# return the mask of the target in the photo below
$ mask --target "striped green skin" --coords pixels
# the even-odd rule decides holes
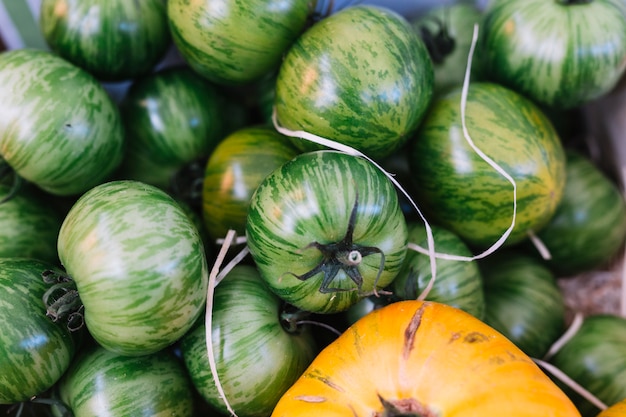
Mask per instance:
[[[181,361],[169,349],[139,357],[126,356],[111,352],[99,346],[90,346],[78,356],[58,385],[58,396],[70,409],[75,417],[94,417],[98,416],[121,417],[130,416],[191,417],[193,413],[193,387]]]
[[[126,355],[145,355],[162,349],[178,340],[188,330],[204,308],[208,280],[207,261],[199,232],[184,210],[170,197],[158,188],[135,181],[112,181],[95,187],[83,195],[71,209],[65,218],[59,234],[58,247],[59,258],[68,273],[74,280],[85,309],[85,325],[96,341],[109,350]]]
[[[433,66],[424,44],[404,18],[388,9],[371,6],[354,6],[342,10],[320,21],[301,36],[288,51],[280,68],[276,82],[275,103],[278,122],[283,126],[292,130],[303,130],[354,147],[376,160],[391,154],[405,143],[421,122],[431,100],[433,92]],[[319,145],[299,139],[294,142],[303,150],[319,149]]]
[[[299,155],[267,176],[257,188],[251,199],[246,226],[247,244],[264,280],[279,297],[303,310],[318,313],[335,313],[343,311],[374,290],[386,287],[398,274],[407,252],[407,226],[399,204],[396,191],[391,182],[371,164],[364,159],[333,151],[315,151]],[[378,248],[384,255],[384,263],[381,270],[382,255],[374,253],[363,257],[358,269],[363,279],[361,291],[342,269],[334,278],[328,287],[343,290],[326,293],[320,292],[324,276],[321,272],[303,281],[296,277],[314,269],[324,259],[319,249],[307,246],[314,242],[325,244],[340,242],[346,234],[350,217],[358,194],[358,205],[352,242],[359,245]]]
[[[626,318],[618,316],[605,314],[596,314],[585,317],[582,325],[573,337],[551,358],[550,362],[564,372],[606,404],[610,406],[626,398]],[[564,390],[573,401],[580,411],[583,417],[596,417],[598,409],[566,386],[561,385]]]
[[[224,138],[212,153],[206,165],[203,183],[202,206],[203,219],[209,234],[214,238],[224,237],[229,229],[233,229],[241,236],[245,235],[245,225],[250,199],[255,190],[265,177],[298,154],[288,139],[269,126],[249,126],[238,130]]]
[[[185,0],[168,0],[167,11],[173,40],[184,59],[196,72],[217,83],[231,85],[246,84],[257,80],[279,67],[284,53],[304,29],[313,10],[311,0],[224,0],[217,3]]]
[[[604,95],[614,87],[626,68],[626,6],[622,0],[594,0],[578,4],[567,5],[565,1],[551,0],[501,0],[496,2],[486,11],[481,27],[481,38],[479,44],[479,59],[487,79],[510,87],[545,105],[563,108],[572,108]]]
[[[428,294],[425,300],[436,301],[461,309],[478,318],[483,319],[485,304],[482,277],[476,261],[460,261],[441,259],[436,259],[436,278],[432,288]],[[427,286],[432,276],[431,271],[430,256],[409,250],[402,269],[391,285],[391,290],[395,296],[401,299],[416,299]],[[432,226],[435,250],[440,253],[471,257],[472,253],[463,241],[455,234],[443,228],[436,226]],[[422,223],[414,222],[408,224],[409,230],[408,241],[417,244],[424,248],[428,247],[426,231]]]
[[[89,74],[59,57],[46,51],[30,49],[20,49],[0,53],[0,155],[19,175],[53,195],[77,195],[100,183],[111,174],[121,161],[123,152],[123,129],[118,109],[102,86]]]
[[[23,189],[12,198],[0,206],[0,258],[23,257],[33,258],[52,263],[58,263],[58,259],[56,246],[58,233],[62,222],[62,214],[52,207],[44,194],[35,189]],[[0,199],[9,195],[12,186],[0,183]]]
[[[478,155],[469,145],[463,135],[460,110],[461,93],[459,88],[435,101],[416,136],[412,139],[409,160],[410,169],[415,186],[415,199],[433,221],[455,233],[471,246],[486,247],[494,244],[511,225],[513,213],[513,185]],[[549,120],[535,105],[514,91],[492,83],[473,83],[469,89],[465,116],[469,134],[475,145],[502,168],[515,180],[517,187],[517,209],[515,226],[505,244],[512,244],[524,240],[530,231],[537,231],[549,221],[562,197],[565,178],[565,155],[560,139]]]
[[[141,181],[164,188],[169,187],[172,176],[187,164],[201,157],[207,157],[223,136],[222,96],[213,85],[186,67],[175,67],[165,69],[137,80],[131,85],[120,105],[120,109],[125,128],[127,145],[119,176]]]
[[[84,69],[103,81],[118,81],[135,78],[150,72],[163,57],[171,44],[165,0],[143,0],[139,1],[117,0],[42,0],[40,8],[40,27],[45,40],[50,48],[69,61]]]
[[[312,335],[306,327],[292,333],[285,331],[280,320],[282,302],[264,284],[255,267],[238,264],[215,289],[212,319],[212,343],[219,380],[229,404],[239,417],[268,417],[279,399],[303,372],[315,356],[316,350]],[[218,411],[226,413],[226,407],[216,387],[208,359],[206,344],[206,325],[202,323],[184,337],[181,344],[181,350],[186,367],[195,387],[208,404]]]
[[[558,207],[550,222],[536,234],[549,250],[552,258],[545,262],[559,276],[572,275],[598,268],[612,260],[618,253],[626,238],[626,203],[617,185],[587,157],[569,148],[566,152],[567,162],[567,170],[564,194]]]
[[[49,389],[58,381],[70,365],[77,347],[73,338],[63,323],[54,323],[46,315],[46,310],[42,298],[47,288],[42,278],[42,271],[55,269],[53,264],[29,258],[1,258],[0,259],[0,362],[0,404],[11,404],[24,401]]]
[[[462,84],[465,76],[465,71],[473,35],[474,25],[481,22],[483,12],[472,2],[457,2],[450,4],[442,4],[429,10],[411,21],[412,26],[419,34],[422,27],[435,35],[441,30],[439,24],[443,24],[449,36],[454,42],[454,49],[441,60],[433,59],[434,79],[434,94],[444,94],[449,90]],[[474,77],[481,75],[478,66],[479,62],[473,62],[472,73]]]
[[[554,275],[538,260],[520,252],[506,250],[494,254],[478,262],[483,277],[485,300],[485,313],[484,322],[502,333],[527,354],[532,357],[541,358],[546,354],[551,346],[565,331],[565,304]]]

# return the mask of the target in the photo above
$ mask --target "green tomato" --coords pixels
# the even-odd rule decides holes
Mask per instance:
[[[47,316],[43,298],[48,288],[41,274],[48,270],[60,272],[53,264],[29,258],[1,258],[0,263],[0,326],[2,330],[0,336],[0,404],[11,404],[25,401],[48,390],[57,382],[70,366],[78,347],[77,342],[63,322],[54,322]]]
[[[390,180],[380,171],[364,159],[334,151],[314,151],[300,154],[265,177],[252,196],[246,224],[246,235],[250,252],[264,280],[277,295],[298,308],[315,313],[336,313],[347,309],[362,298],[387,286],[398,274],[407,251],[407,225],[399,204],[396,191]]]
[[[19,49],[0,53],[0,115],[0,156],[17,174],[53,195],[78,195],[108,178],[121,162],[123,153],[123,129],[118,109],[100,83],[85,71],[50,52],[32,49]]]
[[[212,316],[212,346],[215,358],[217,373],[226,398],[237,415],[243,417],[262,417],[270,415],[278,400],[302,373],[312,360],[317,351],[310,330],[294,324],[293,328],[283,324],[283,302],[268,289],[253,266],[239,265],[228,273],[215,289]],[[215,383],[208,359],[206,325],[202,323],[184,337],[181,344],[183,358],[194,385],[205,401],[218,411],[226,412],[226,408]]]
[[[497,0],[487,9],[481,27],[481,36],[478,56],[487,79],[505,85],[544,105],[560,108],[571,108],[582,105],[607,93],[615,86],[626,69],[626,4],[621,0]]]
[[[375,159],[382,159],[401,147],[418,127],[430,103],[433,92],[433,67],[425,45],[402,16],[388,9],[374,6],[357,5],[343,9],[319,21],[299,37],[286,54],[280,67],[276,83],[275,100],[276,113],[279,124],[291,130],[301,130],[351,146]],[[294,143],[303,151],[320,149],[319,145],[297,138]]]
[[[495,244],[511,225],[516,201],[515,224],[505,243],[509,245],[525,240],[530,232],[537,232],[549,221],[562,197],[565,179],[565,156],[563,146],[553,126],[543,112],[529,100],[512,90],[493,83],[472,83],[469,88],[465,110],[465,119],[468,132],[473,144],[508,174],[509,179],[485,161],[464,137],[460,110],[462,93],[458,88],[436,100],[410,145],[409,162],[411,174],[415,185],[415,200],[431,220],[456,234],[471,246],[484,248]],[[510,178],[516,183],[516,200],[514,200],[514,188]]]
[[[109,350],[126,355],[143,355],[160,350],[174,343],[186,332],[204,309],[208,279],[208,268],[202,240],[198,230],[185,210],[161,189],[136,181],[112,181],[93,188],[83,195],[70,210],[62,224],[58,241],[59,257],[67,272],[73,279],[84,306],[85,322],[87,328],[96,341]]]
[[[164,416],[191,417],[193,413],[193,387],[181,361],[168,349],[139,357],[121,355],[107,350],[99,346],[90,346],[81,352],[58,384],[57,390],[59,399],[71,410],[73,417],[91,417],[107,415],[111,417],[134,416]]]
[[[119,175],[125,178],[137,180],[166,189],[170,186],[174,175],[197,159],[206,158],[222,138],[224,128],[222,104],[224,100],[213,84],[207,81],[186,67],[175,67],[162,70],[137,80],[131,85],[120,105],[121,112],[126,132],[126,151]]]
[[[43,35],[50,48],[66,59],[102,80],[117,81],[134,78],[148,73],[163,57],[170,45],[171,40],[166,12],[166,0],[146,0],[138,1],[114,0],[42,0],[40,8],[40,24]]]
[[[168,0],[168,17],[174,42],[183,57],[196,72],[219,84],[238,85],[250,83],[259,79],[278,68],[284,53],[304,29],[313,10],[310,0],[222,0],[217,2],[178,0]]]

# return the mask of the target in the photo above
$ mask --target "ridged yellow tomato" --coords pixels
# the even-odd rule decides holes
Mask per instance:
[[[474,317],[458,309],[439,303],[410,300],[393,303],[364,316],[321,352],[300,378],[283,396],[273,412],[272,417],[333,416],[389,417],[394,416],[449,417],[480,417],[501,415],[506,412],[507,417],[572,417],[581,416],[570,400],[532,360],[504,336]]]

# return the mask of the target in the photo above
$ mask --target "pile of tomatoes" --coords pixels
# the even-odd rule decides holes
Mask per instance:
[[[242,417],[299,416],[479,416],[506,412],[515,416],[618,416],[626,401],[626,318],[615,314],[572,317],[556,280],[604,267],[620,256],[626,240],[626,204],[617,174],[597,164],[589,152],[584,107],[620,91],[626,68],[626,4],[621,0],[493,0],[482,6],[460,1],[409,18],[385,6],[305,0],[146,0],[138,3],[121,0],[41,0],[40,28],[51,50],[20,49],[0,52],[0,410],[16,415],[87,416],[169,415],[176,416],[233,415]],[[113,99],[110,88],[127,85],[120,100]]]

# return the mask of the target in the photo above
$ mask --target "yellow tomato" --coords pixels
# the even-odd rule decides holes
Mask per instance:
[[[550,417],[581,416],[572,402],[532,360],[504,336],[474,317],[458,309],[439,303],[410,300],[393,303],[364,316],[321,352],[301,377],[283,396],[275,408],[272,417],[333,416],[362,417],[417,416],[424,417],[480,417],[504,415],[511,417]]]
[[[597,417],[626,417],[626,398],[621,401],[613,405],[599,413]]]

